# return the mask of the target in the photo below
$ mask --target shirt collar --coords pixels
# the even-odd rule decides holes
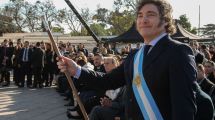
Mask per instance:
[[[167,33],[165,32],[161,34],[157,37],[152,40],[149,44],[150,46],[151,44],[153,48],[154,47],[160,39],[167,35]],[[145,44],[144,43],[144,45],[145,45]]]

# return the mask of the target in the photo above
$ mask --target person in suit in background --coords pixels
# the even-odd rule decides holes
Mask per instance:
[[[192,41],[189,43],[193,51],[195,56],[195,60],[196,64],[203,64],[203,63],[205,59],[204,54],[199,51],[199,43],[196,41]]]
[[[42,50],[40,44],[41,46],[40,42],[37,42],[34,50],[32,54],[32,58],[31,65],[34,77],[33,87],[36,88],[38,84],[40,89],[41,88],[43,87],[43,81],[41,77],[42,77],[42,70],[44,66],[44,51]]]
[[[202,64],[198,64],[197,67],[198,72],[197,73],[197,81],[203,91],[207,93],[209,95],[211,95],[211,92],[212,94],[215,88],[215,84],[212,82],[206,77],[205,70],[204,66]]]
[[[18,62],[18,67],[19,65],[21,70],[20,75],[20,79],[19,84],[18,86],[22,88],[23,86],[24,88],[25,80],[25,75],[27,75],[27,87],[32,87],[32,77],[31,68],[32,52],[33,52],[32,48],[29,47],[29,41],[25,41],[24,44],[24,46],[21,51],[19,55]]]
[[[214,61],[209,60],[205,61],[203,65],[204,65],[205,70],[205,74],[208,80],[209,79],[211,82],[215,83],[215,77],[213,73],[215,69],[215,63],[213,62]]]
[[[214,108],[213,103],[210,96],[207,94],[202,90],[201,90],[200,86],[196,85],[199,87],[197,87],[196,96],[197,112],[195,118],[195,120],[214,120]],[[206,113],[208,114],[205,114]]]
[[[55,54],[53,50],[52,51],[52,47],[51,43],[46,43],[46,47],[45,54],[44,63],[43,76],[44,76],[43,78],[45,83],[45,87],[51,86],[52,84],[52,82],[54,78],[55,64],[55,60],[54,62],[55,58],[54,59],[55,55]]]
[[[168,120],[191,120],[195,119],[197,109],[196,106],[195,92],[197,88],[196,84],[196,65],[194,55],[191,48],[185,44],[179,42],[172,39],[169,35],[175,32],[172,16],[172,6],[165,0],[142,0],[138,2],[137,10],[136,27],[141,36],[144,38],[144,45],[137,51],[131,51],[131,52],[122,64],[111,72],[106,74],[102,74],[94,71],[85,69],[76,64],[73,60],[62,56],[58,63],[58,67],[62,72],[67,71],[81,83],[85,83],[89,86],[98,89],[116,89],[125,85],[127,90],[126,97],[127,97],[125,107],[126,118],[134,120],[147,120],[151,119]]]
[[[197,67],[197,72],[198,70],[197,75],[197,81],[202,90],[210,96],[212,100],[213,104],[215,104],[215,84],[212,82],[206,77],[205,70],[204,66],[202,64],[198,64]]]
[[[20,55],[22,48],[22,44],[21,39],[17,39],[17,45],[15,46],[12,59],[13,63],[13,68],[14,72],[13,70],[14,75],[13,80],[14,78],[15,85],[17,85],[17,87],[20,80],[20,75],[21,71],[20,66],[18,66],[19,55]]]
[[[10,71],[12,68],[12,63],[11,59],[13,54],[13,46],[10,46],[11,44],[13,45],[13,43],[12,42],[8,42],[8,41],[9,40],[5,39],[2,44],[2,47],[0,47],[0,72],[1,76],[0,83],[4,81],[5,81],[4,85],[3,83],[2,86],[6,86],[5,87],[10,85]],[[9,47],[8,45],[9,44]]]

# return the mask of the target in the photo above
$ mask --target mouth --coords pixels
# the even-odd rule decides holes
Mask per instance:
[[[142,26],[142,28],[150,28],[152,26]]]
[[[145,29],[152,28],[150,26],[140,26],[139,29]]]

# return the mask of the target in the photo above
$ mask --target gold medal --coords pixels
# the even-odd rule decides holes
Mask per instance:
[[[141,83],[141,80],[139,75],[137,75],[133,82],[134,82],[134,84],[138,87],[140,87]]]

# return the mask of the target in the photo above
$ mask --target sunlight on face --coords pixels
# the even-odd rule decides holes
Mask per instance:
[[[136,21],[137,29],[138,31],[141,35],[146,41],[150,42],[150,40],[151,40],[158,36],[162,33],[165,32],[165,23],[160,21],[160,15],[158,9],[155,5],[151,4],[147,4],[143,6],[138,13],[137,18],[137,23]]]
[[[117,67],[117,66],[113,60],[114,59],[109,58],[105,58],[107,59],[104,59],[104,65],[106,72],[110,72],[111,71],[115,68]]]

